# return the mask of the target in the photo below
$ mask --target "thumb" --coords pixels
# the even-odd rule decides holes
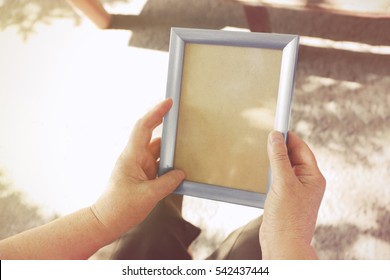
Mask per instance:
[[[161,199],[163,198],[174,191],[184,179],[185,177],[185,173],[180,170],[176,169],[168,172],[162,175],[154,180],[150,181],[151,185],[155,192],[160,198]]]
[[[293,172],[289,157],[287,148],[284,137],[280,132],[276,131],[272,131],[268,136],[268,145],[267,149],[271,168],[273,178],[283,178],[287,176],[293,175]]]

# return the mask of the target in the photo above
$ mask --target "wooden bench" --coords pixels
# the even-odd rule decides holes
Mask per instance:
[[[241,3],[243,5],[250,30],[256,32],[270,32],[271,29],[268,12],[267,8],[281,8],[295,10],[301,10],[314,11],[338,14],[352,16],[371,18],[390,18],[390,0],[227,0]]]

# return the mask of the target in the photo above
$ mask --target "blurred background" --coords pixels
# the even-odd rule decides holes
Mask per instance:
[[[244,31],[249,29],[245,11],[238,1],[216,0],[120,0],[102,1],[107,12],[112,14],[110,26],[100,30],[84,14],[74,11],[67,1],[23,0],[0,0],[0,238],[4,238],[71,212],[93,203],[104,189],[115,161],[125,144],[134,122],[156,103],[164,98],[168,64],[169,31],[172,26],[215,29],[233,28]],[[314,10],[291,9],[271,6],[267,8],[271,32],[301,35],[291,125],[291,130],[299,134],[311,147],[327,180],[327,190],[321,207],[315,236],[313,243],[322,259],[390,259],[390,93],[390,4],[383,9],[383,17],[369,17]],[[184,203],[184,217],[202,229],[202,234],[191,246],[195,259],[206,258],[230,232],[263,212],[259,209],[200,199],[186,197]],[[105,258],[110,248],[105,248],[93,258]]]

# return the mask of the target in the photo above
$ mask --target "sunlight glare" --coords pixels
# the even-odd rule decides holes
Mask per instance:
[[[305,46],[321,48],[327,48],[339,50],[349,51],[353,52],[368,53],[383,55],[390,55],[390,46],[372,45],[364,43],[345,41],[336,41],[328,39],[320,38],[316,37],[300,36],[300,44]]]

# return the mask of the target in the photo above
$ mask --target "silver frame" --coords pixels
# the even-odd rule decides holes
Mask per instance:
[[[295,35],[264,33],[257,33],[230,31],[213,30],[180,28],[172,28],[170,42],[168,77],[167,82],[166,97],[174,100],[173,106],[164,119],[159,170],[159,176],[173,169],[178,117],[180,102],[184,49],[186,43],[235,46],[261,48],[282,50],[282,57],[274,129],[282,132],[286,136],[288,130],[293,94],[296,64],[297,60],[299,41],[299,37]],[[260,208],[264,208],[264,203],[270,186],[271,176],[269,172],[266,194],[229,188],[201,183],[188,181],[185,180],[177,189],[175,193],[244,205]]]

